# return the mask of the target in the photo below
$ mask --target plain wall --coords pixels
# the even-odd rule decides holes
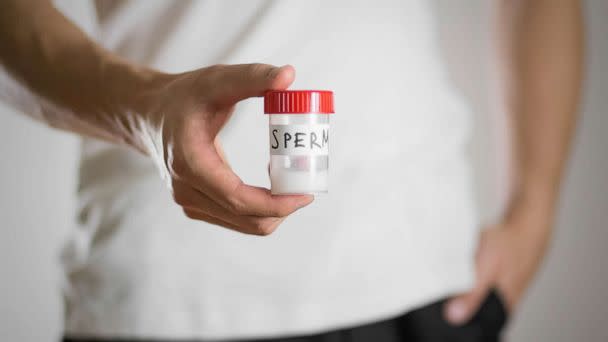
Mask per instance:
[[[608,108],[608,24],[608,1],[590,0],[585,4],[588,23],[588,66],[582,117],[566,178],[552,247],[545,263],[509,327],[508,336],[511,341],[563,342],[608,340],[608,333],[605,326],[608,322],[608,271],[604,265],[608,257],[608,229],[606,222],[608,210],[608,133],[608,115],[603,108]],[[52,341],[60,335],[62,320],[61,298],[59,292],[60,275],[56,253],[64,235],[71,226],[75,204],[73,196],[77,171],[78,139],[68,134],[54,131],[17,114],[8,108],[0,107],[0,156],[2,164],[0,171],[0,341]],[[506,162],[500,156],[505,147],[504,119],[491,113],[489,102],[488,81],[489,6],[482,0],[471,0],[463,7],[463,2],[436,0],[432,2],[439,15],[442,51],[449,64],[450,75],[471,103],[476,123],[471,151],[476,166],[479,189],[478,197],[485,219],[490,220],[498,214],[504,202]]]

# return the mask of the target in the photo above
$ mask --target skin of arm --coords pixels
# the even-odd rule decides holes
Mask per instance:
[[[269,190],[244,184],[226,163],[216,136],[229,118],[237,102],[250,97],[261,96],[269,89],[285,89],[294,81],[295,71],[291,66],[276,67],[264,64],[218,65],[178,74],[168,74],[129,62],[105,50],[90,39],[46,0],[3,0],[0,4],[0,64],[16,79],[40,99],[43,119],[51,126],[129,146],[150,156],[160,169],[173,195],[175,202],[181,206],[188,217],[205,221],[244,233],[266,235],[274,231],[284,218],[313,200],[312,195],[272,196]]]
[[[51,126],[90,136],[102,137],[108,141],[120,142],[132,138],[121,128],[129,128],[119,122],[127,120],[125,112],[137,111],[134,99],[138,97],[137,91],[147,86],[164,75],[152,70],[131,64],[104,50],[87,38],[83,32],[62,15],[48,1],[25,0],[21,1],[3,1],[0,5],[0,40],[3,48],[0,54],[0,60],[10,73],[37,95],[59,108],[58,113],[50,109],[43,112],[43,119]]]
[[[497,288],[509,312],[517,305],[541,262],[550,239],[563,171],[575,127],[583,73],[584,49],[584,29],[581,0],[503,0],[497,2],[499,55],[502,87],[506,109],[512,121],[515,182],[509,207],[501,222],[482,232],[477,253],[477,275],[476,284],[470,292],[457,296],[449,301],[445,308],[446,319],[455,324],[462,324],[469,320],[492,288]]]

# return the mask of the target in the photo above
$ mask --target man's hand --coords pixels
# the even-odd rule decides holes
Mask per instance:
[[[547,223],[531,218],[521,218],[507,221],[506,223],[490,227],[484,230],[480,237],[476,258],[477,273],[475,286],[470,292],[457,296],[446,303],[445,310],[445,318],[453,324],[463,324],[469,321],[479,308],[492,289],[496,289],[504,303],[507,311],[511,312],[516,307],[539,266],[549,240],[550,230]]]
[[[464,323],[475,313],[490,289],[495,286],[503,298],[508,310],[513,310],[538,267],[549,239],[564,166],[575,124],[582,76],[583,46],[583,22],[581,0],[497,1],[500,50],[504,107],[512,120],[513,162],[513,197],[509,204],[509,210],[502,224],[482,232],[477,255],[477,283],[472,291],[451,300],[446,307],[446,316],[452,323]]]
[[[7,0],[0,3],[0,64],[33,93],[39,104],[38,117],[52,126],[116,143],[126,144],[146,153],[156,161],[173,192],[175,200],[189,217],[213,223],[245,233],[264,235],[271,233],[287,215],[312,202],[312,196],[272,196],[268,190],[246,185],[232,171],[224,159],[215,138],[228,119],[238,101],[263,94],[267,90],[287,88],[294,80],[294,70],[290,65],[281,68],[260,64],[223,66],[219,65],[175,75],[169,75],[125,60],[104,49],[88,38],[82,31],[55,9],[50,1],[28,0]]]
[[[177,75],[161,75],[161,82],[154,82],[155,90],[145,94],[137,101],[143,104],[145,114],[136,115],[136,120],[144,119],[136,139],[143,150],[156,160],[165,174],[175,201],[182,206],[185,214],[191,218],[205,221],[249,234],[266,235],[274,231],[285,217],[313,201],[311,195],[272,196],[269,190],[244,184],[237,175],[233,173],[223,156],[216,136],[229,118],[237,102],[250,97],[261,96],[267,90],[285,89],[293,82],[295,73],[291,66],[277,67],[261,64],[219,65]]]

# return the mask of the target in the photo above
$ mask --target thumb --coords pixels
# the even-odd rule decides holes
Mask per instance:
[[[479,309],[480,305],[489,293],[489,286],[478,286],[470,292],[452,298],[445,303],[444,310],[444,318],[450,323],[454,325],[461,325],[467,323],[475,314]]]
[[[220,103],[225,104],[233,104],[246,98],[262,96],[267,90],[280,90],[285,89],[291,85],[295,78],[295,69],[290,65],[278,67],[272,65],[255,63],[255,64],[228,65],[220,67],[220,71],[219,79],[214,86],[215,99]]]
[[[476,279],[475,286],[470,292],[459,295],[447,301],[444,306],[444,316],[447,321],[455,325],[460,325],[469,321],[476,313],[494,285],[498,270],[498,261],[495,247],[491,248],[490,242],[492,241],[491,237],[495,235],[495,230],[484,230],[481,235],[476,256]]]
[[[474,315],[478,311],[481,304],[485,299],[489,293],[493,283],[495,267],[493,267],[492,258],[489,258],[486,252],[487,248],[482,238],[482,242],[479,246],[476,263],[477,268],[476,273],[476,280],[474,288],[467,293],[461,294],[452,298],[445,303],[444,310],[445,319],[450,323],[456,325],[466,324]]]

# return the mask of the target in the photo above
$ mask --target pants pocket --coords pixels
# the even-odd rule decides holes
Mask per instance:
[[[486,339],[498,338],[508,319],[508,315],[506,306],[499,292],[495,289],[493,289],[486,298],[479,310],[473,319],[473,321],[477,322],[481,328],[482,332]]]

